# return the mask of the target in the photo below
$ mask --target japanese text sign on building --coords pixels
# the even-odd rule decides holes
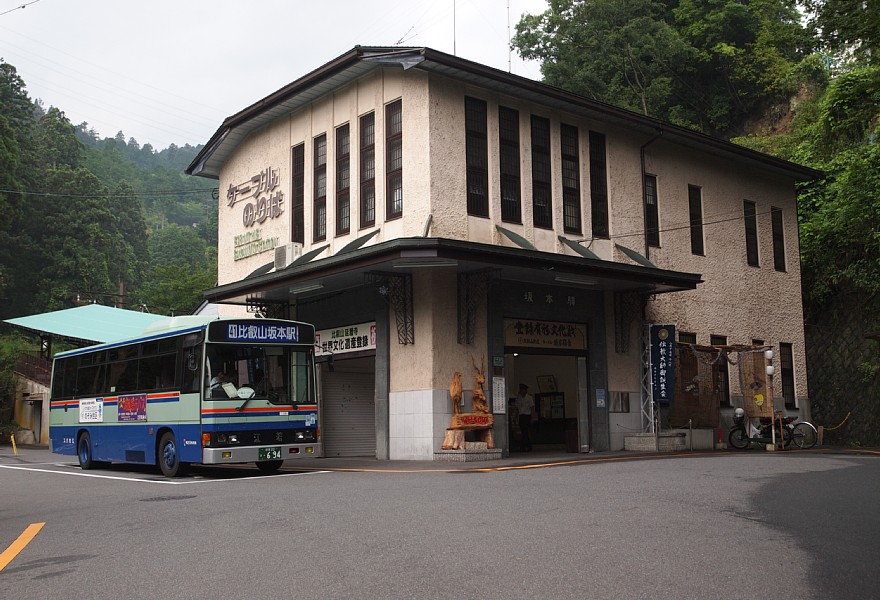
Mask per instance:
[[[651,376],[654,401],[663,404],[671,404],[674,399],[675,377],[675,325],[650,325],[651,360]]]
[[[279,170],[268,167],[241,183],[229,185],[226,196],[227,206],[232,207],[238,202],[251,199],[244,207],[242,214],[243,224],[247,227],[264,223],[267,219],[279,217],[284,211],[282,190],[276,190],[280,185]]]
[[[318,331],[316,333],[316,356],[327,354],[336,354],[367,350],[376,350],[376,322],[358,324]]]
[[[504,321],[505,339],[505,346],[574,350],[582,350],[586,348],[586,326],[581,324],[561,322],[542,321],[527,319],[509,319]]]

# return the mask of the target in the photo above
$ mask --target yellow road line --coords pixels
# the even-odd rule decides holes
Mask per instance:
[[[45,522],[30,524],[25,530],[0,556],[0,572],[24,549],[43,527]]]

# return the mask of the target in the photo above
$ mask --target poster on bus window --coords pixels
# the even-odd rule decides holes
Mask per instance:
[[[86,398],[79,401],[79,423],[96,422],[103,422],[103,418],[104,398]]]
[[[147,398],[146,394],[135,394],[131,395],[122,395],[118,397],[118,422],[134,422],[147,420],[146,412]]]

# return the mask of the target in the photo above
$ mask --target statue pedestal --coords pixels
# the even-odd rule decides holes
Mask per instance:
[[[494,449],[493,427],[494,419],[492,413],[466,413],[454,414],[451,419],[450,427],[446,429],[446,433],[442,446],[442,450],[461,450],[466,448],[465,431],[478,431],[479,441],[485,443],[487,449]]]

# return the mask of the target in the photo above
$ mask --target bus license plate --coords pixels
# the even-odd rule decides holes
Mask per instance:
[[[281,449],[280,447],[266,447],[258,449],[258,460],[274,460],[282,458]]]

